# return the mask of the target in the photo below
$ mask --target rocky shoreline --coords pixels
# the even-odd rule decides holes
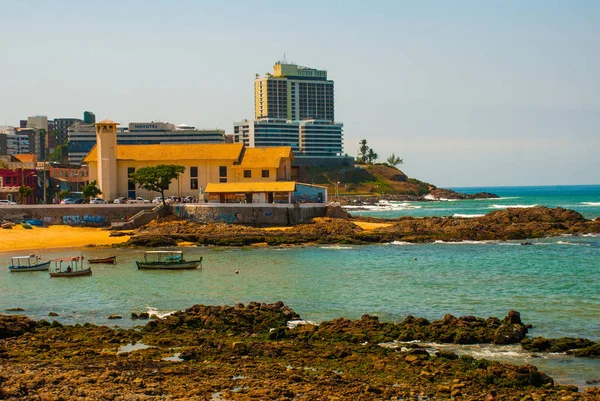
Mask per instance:
[[[424,400],[454,399],[465,400],[597,400],[600,396],[600,388],[591,387],[580,393],[575,386],[560,386],[533,365],[519,366],[462,356],[443,350],[429,351],[412,342],[400,347],[381,346],[385,343],[416,340],[437,342],[515,344],[525,342],[527,329],[518,312],[512,311],[503,319],[447,316],[436,322],[410,316],[399,323],[380,322],[377,317],[366,315],[357,320],[337,319],[316,325],[310,323],[291,325],[289,321],[298,321],[300,316],[282,303],[266,304],[252,303],[233,306],[194,306],[161,319],[150,320],[143,326],[128,330],[88,324],[64,326],[58,322],[34,321],[19,315],[0,315],[0,399],[11,400],[79,399],[94,400],[128,399],[132,400],[185,399],[212,400]]]
[[[343,195],[331,198],[343,205],[374,205],[384,201],[409,202],[429,202],[443,200],[496,199],[500,197],[498,195],[486,192],[481,192],[473,194],[466,194],[446,189],[436,188],[426,195],[399,194],[364,195],[360,196],[356,195],[350,196]]]
[[[419,243],[430,243],[436,241],[492,241],[523,240],[564,235],[579,235],[591,233],[600,233],[600,221],[586,219],[577,212],[560,208],[534,207],[536,208],[511,208],[495,211],[481,217],[471,218],[439,217],[380,219],[366,217],[354,218],[337,214],[344,218],[330,218],[314,219],[313,224],[304,224],[284,229],[268,230],[249,226],[218,224],[199,224],[171,217],[153,222],[136,230],[125,246],[174,246],[182,242],[200,245],[231,246],[244,246],[256,244],[264,244],[272,246],[312,244],[357,244],[390,243],[396,241]],[[365,222],[376,223],[374,229],[363,229],[360,224]]]

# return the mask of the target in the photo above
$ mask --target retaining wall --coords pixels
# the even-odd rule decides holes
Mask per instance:
[[[126,205],[114,204],[94,205],[90,204],[72,205],[4,205],[0,207],[0,217],[10,221],[17,222],[24,219],[35,219],[42,220],[46,225],[57,224],[62,224],[76,226],[110,226],[112,221],[116,221],[125,220],[142,210],[150,210],[157,205],[153,204],[134,204]]]
[[[180,204],[171,206],[174,214],[180,217],[199,223],[212,223],[216,222],[232,224],[244,224],[258,226],[283,226],[309,222],[314,217],[324,217],[327,212],[327,204],[308,204]],[[125,222],[130,217],[143,210],[150,210],[157,205],[151,204],[111,204],[97,205],[84,204],[80,205],[0,205],[0,218],[15,222],[25,219],[40,219],[47,225],[54,224],[62,224],[76,226],[110,226],[112,222]]]
[[[325,217],[327,208],[326,204],[263,204],[259,205],[255,204],[185,204],[172,206],[174,214],[182,218],[199,223],[212,223],[216,222],[232,224],[242,224],[258,226],[284,226],[310,222],[313,217]]]

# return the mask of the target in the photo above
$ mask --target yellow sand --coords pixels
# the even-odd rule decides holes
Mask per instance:
[[[367,222],[353,221],[354,224],[360,227],[364,230],[373,230],[379,228],[383,228],[392,226],[392,224],[390,223],[379,223]],[[285,226],[283,227],[272,227],[264,228],[262,229],[268,231],[279,230],[288,230],[293,228],[293,226]],[[318,221],[318,218],[313,219]]]
[[[353,223],[360,227],[364,230],[373,230],[379,228],[383,228],[392,226],[392,224],[388,223],[383,223],[363,222],[356,222],[356,221]]]
[[[109,231],[101,228],[79,227],[74,227],[62,225],[55,225],[47,227],[35,227],[31,229],[24,229],[19,224],[10,229],[0,229],[0,252],[18,251],[74,247],[81,247],[89,245],[99,246],[116,244],[124,242],[128,240],[130,236],[109,237]]]

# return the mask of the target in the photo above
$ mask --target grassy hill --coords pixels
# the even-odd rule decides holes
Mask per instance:
[[[427,194],[437,187],[432,185],[407,176],[400,170],[386,164],[375,164],[373,165],[358,165],[354,168],[328,167],[311,167],[308,172],[308,182],[320,185],[327,186],[330,195],[334,195],[336,190],[336,183],[339,182],[339,195],[369,195],[388,194],[411,195],[418,196]]]

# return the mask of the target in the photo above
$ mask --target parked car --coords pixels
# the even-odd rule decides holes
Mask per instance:
[[[65,198],[61,200],[60,204],[74,204],[76,200],[75,198]]]
[[[162,197],[155,197],[152,201],[152,203],[162,203]]]
[[[77,198],[76,200],[75,198],[74,204],[88,204],[89,202],[90,201],[86,198]]]
[[[137,197],[134,199],[129,199],[128,198],[127,203],[150,203],[150,201],[141,197]]]
[[[90,204],[106,204],[109,203],[105,200],[101,198],[93,198],[90,202]]]
[[[17,202],[12,201],[8,200],[0,200],[0,205],[17,205]]]
[[[127,203],[127,198],[123,197],[118,197],[120,198],[116,198],[113,202],[113,203],[118,204],[122,204]]]

